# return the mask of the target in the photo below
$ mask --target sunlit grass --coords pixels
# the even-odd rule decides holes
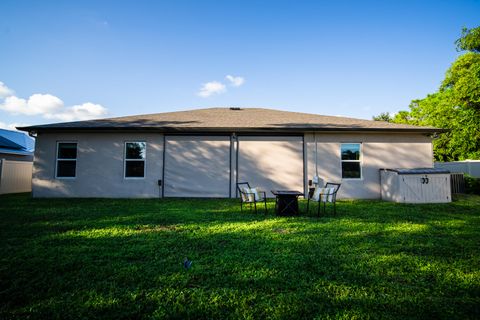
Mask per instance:
[[[306,318],[413,318],[476,319],[480,314],[480,197],[462,197],[454,203],[441,205],[406,205],[374,201],[344,201],[339,203],[337,216],[330,212],[319,218],[314,214],[297,217],[277,217],[273,215],[273,203],[269,203],[270,215],[241,212],[238,203],[233,200],[156,199],[146,200],[70,199],[30,199],[28,195],[0,196],[0,301],[0,318],[113,318],[217,318],[279,318],[283,319]],[[194,262],[189,270],[183,269],[182,262],[186,256]]]

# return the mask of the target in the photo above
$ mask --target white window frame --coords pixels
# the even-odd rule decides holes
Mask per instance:
[[[363,143],[359,142],[341,142],[340,145],[340,163],[341,179],[344,180],[354,180],[358,181],[359,180],[363,180]],[[342,157],[342,145],[344,145],[345,144],[357,144],[360,146],[359,151],[360,151],[360,155],[359,160],[343,160]],[[355,162],[360,164],[360,177],[358,178],[343,178],[343,173],[342,164],[345,162]]]
[[[78,141],[57,141],[56,145],[55,158],[55,179],[64,179],[71,180],[76,179],[77,175],[77,171],[78,151]],[[75,176],[73,177],[59,177],[58,174],[58,165],[59,161],[75,161]],[[68,143],[72,144],[72,143],[76,144],[76,158],[74,159],[70,159],[58,158],[59,149],[59,145],[63,143]]]
[[[128,180],[132,179],[133,180],[145,179],[146,175],[147,165],[147,147],[148,143],[145,141],[125,141],[124,144],[124,171],[123,169],[124,175],[124,179]],[[126,156],[126,149],[127,143],[145,143],[145,158],[143,159],[127,159]],[[143,161],[144,163],[144,173],[143,177],[127,177],[126,174],[126,165],[127,161]]]

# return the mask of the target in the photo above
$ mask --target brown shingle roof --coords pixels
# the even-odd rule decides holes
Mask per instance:
[[[313,131],[383,131],[416,132],[442,132],[442,129],[416,126],[342,117],[311,114],[259,108],[242,108],[238,110],[232,110],[237,108],[209,108],[186,111],[171,112],[82,121],[49,124],[24,127],[18,127],[19,130],[36,132],[58,130],[78,131],[83,130],[119,130],[123,131],[138,130],[153,130],[163,132],[220,132],[234,131],[238,132],[245,131],[255,132],[260,131],[279,131],[290,132]]]

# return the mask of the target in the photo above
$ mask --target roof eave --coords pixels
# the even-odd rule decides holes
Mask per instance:
[[[52,127],[31,126],[27,127],[17,127],[17,129],[23,131],[31,133],[52,132],[139,132],[146,131],[150,132],[171,133],[182,133],[235,132],[245,132],[249,133],[262,132],[260,133],[273,132],[278,133],[283,132],[287,133],[322,132],[380,132],[403,133],[441,133],[448,132],[448,129],[436,128],[368,128],[354,127],[326,128],[304,127],[283,127],[273,128],[251,127],[217,127],[213,128],[197,127],[182,128],[178,127]]]
[[[29,156],[33,155],[33,151],[16,150],[14,149],[4,148],[0,148],[0,153],[6,154],[10,154],[19,155]]]

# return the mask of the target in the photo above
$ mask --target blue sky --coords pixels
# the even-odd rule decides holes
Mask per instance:
[[[406,108],[411,100],[424,97],[438,88],[446,70],[459,54],[455,49],[454,42],[459,36],[462,28],[479,26],[480,1],[128,1],[37,1],[1,0],[0,8],[0,127],[14,124],[34,124],[100,117],[162,112],[219,106],[262,107],[330,115],[338,115],[368,119],[384,111],[394,112]]]

